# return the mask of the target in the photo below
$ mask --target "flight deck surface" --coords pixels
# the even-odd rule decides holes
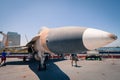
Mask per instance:
[[[71,66],[71,61],[69,60],[61,60],[55,59],[48,61],[47,66],[47,70],[45,71],[39,71],[37,70],[38,64],[38,62],[31,61],[25,62],[22,61],[22,59],[12,58],[8,58],[7,61],[7,65],[5,66],[1,66],[0,69],[0,80],[120,80],[120,59],[105,59],[102,61],[92,61],[80,60],[78,61],[78,65],[77,67],[73,66]]]

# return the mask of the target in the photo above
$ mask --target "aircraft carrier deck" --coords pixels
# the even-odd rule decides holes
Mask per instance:
[[[45,71],[38,71],[36,67],[38,66],[37,64],[38,62],[31,61],[25,62],[22,61],[22,59],[12,58],[8,58],[7,61],[7,65],[5,66],[1,66],[0,69],[0,80],[120,80],[120,59],[104,59],[101,61],[92,61],[80,60],[78,61],[78,65],[77,67],[71,66],[71,61],[69,60],[60,60],[54,59],[49,61],[47,65],[47,70]]]

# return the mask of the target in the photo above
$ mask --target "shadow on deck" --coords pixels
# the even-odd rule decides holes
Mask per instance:
[[[38,76],[39,80],[70,80],[70,79],[59,67],[55,64],[54,63],[54,62],[61,61],[60,59],[53,59],[52,61],[52,59],[48,61],[47,64],[47,69],[44,71],[38,71],[37,66],[38,68],[38,63],[40,62],[32,60],[30,61],[25,62],[21,61],[17,61],[7,62],[7,65],[28,65],[31,70]]]

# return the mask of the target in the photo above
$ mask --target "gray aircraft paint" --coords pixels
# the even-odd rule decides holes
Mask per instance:
[[[59,53],[77,53],[75,52],[79,53],[79,52],[87,50],[84,46],[83,43],[82,38],[84,31],[88,28],[80,27],[64,27],[66,28],[62,27],[64,28],[58,28],[50,29],[50,30],[47,37],[46,43],[50,51],[51,51],[58,54]]]

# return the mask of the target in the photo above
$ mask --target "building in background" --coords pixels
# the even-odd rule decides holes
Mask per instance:
[[[20,46],[20,42],[21,38],[20,34],[19,34],[16,32],[9,32],[7,33],[8,41],[8,46]]]
[[[2,41],[0,39],[0,50],[3,46]]]

